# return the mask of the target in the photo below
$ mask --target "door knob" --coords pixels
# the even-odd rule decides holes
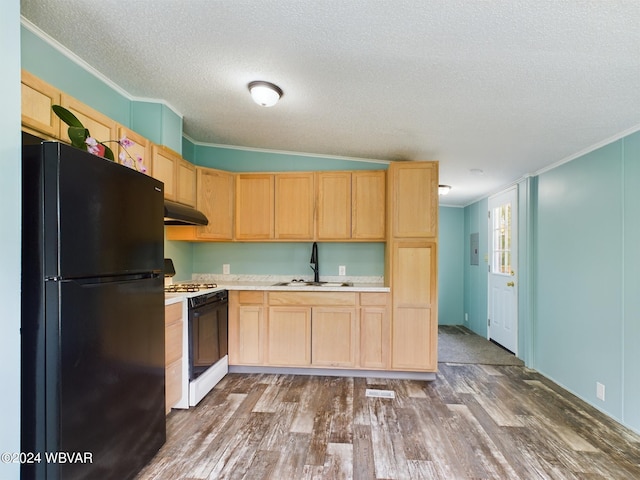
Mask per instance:
[[[515,286],[515,282],[511,281],[512,282],[507,282],[506,285],[508,287],[513,287]]]

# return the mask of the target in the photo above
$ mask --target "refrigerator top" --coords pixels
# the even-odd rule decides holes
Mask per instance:
[[[44,277],[58,277],[62,279],[85,278],[146,272],[162,272],[164,260],[163,242],[164,228],[163,183],[139,172],[64,144],[53,142],[45,142],[41,145],[23,148],[23,228],[29,239],[27,243],[41,260]]]

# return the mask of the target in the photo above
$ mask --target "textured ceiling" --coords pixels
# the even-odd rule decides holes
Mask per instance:
[[[540,0],[536,1],[416,0],[189,0],[21,0],[21,12],[24,17],[133,96],[162,99],[184,115],[184,133],[196,142],[384,160],[440,160],[440,181],[454,186],[442,204],[464,205],[513,182],[612,137],[640,127],[640,0]],[[266,80],[280,85],[285,94],[274,108],[257,107],[248,95],[247,84],[253,80]],[[483,169],[484,175],[474,175],[470,169]]]

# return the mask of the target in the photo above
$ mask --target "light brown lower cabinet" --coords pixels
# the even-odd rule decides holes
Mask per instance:
[[[292,367],[340,368],[359,369],[388,369],[390,365],[391,332],[389,314],[390,294],[386,293],[259,291],[231,291],[229,305],[229,360],[231,365],[254,365]]]
[[[311,362],[310,340],[311,336],[311,307],[305,306],[283,306],[281,307],[269,307],[269,313],[267,321],[268,361],[269,365],[286,366],[308,366]]]
[[[313,365],[331,367],[356,367],[356,360],[358,329],[356,308],[340,307],[313,307],[312,312],[311,343],[311,357]]]
[[[182,362],[183,354],[182,350],[183,340],[183,331],[182,302],[165,306],[165,393],[166,413],[169,413],[171,409],[180,399],[182,395]]]

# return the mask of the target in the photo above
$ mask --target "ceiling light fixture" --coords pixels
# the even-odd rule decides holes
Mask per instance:
[[[438,188],[438,194],[441,195],[447,195],[451,189],[452,187],[449,185],[439,185]]]
[[[259,105],[266,107],[272,106],[276,104],[283,94],[283,92],[277,85],[264,81],[253,81],[248,84],[249,90],[254,101]]]

